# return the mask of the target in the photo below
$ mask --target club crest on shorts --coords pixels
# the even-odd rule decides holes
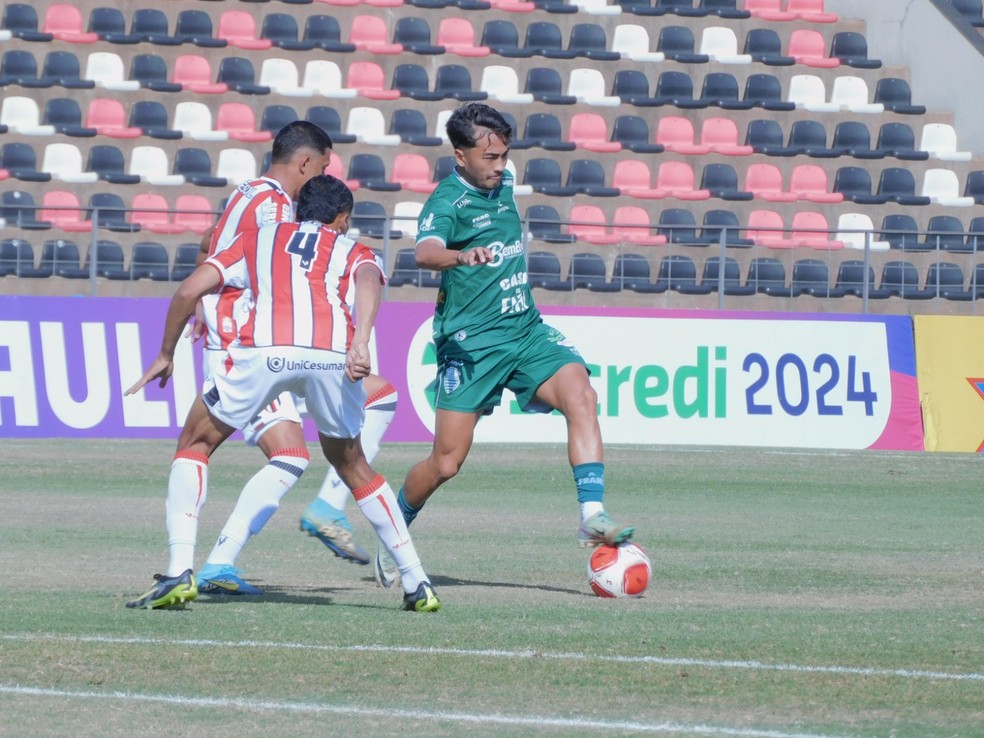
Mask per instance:
[[[445,393],[450,394],[454,392],[462,383],[461,366],[461,362],[457,361],[449,361],[443,373],[442,385]]]

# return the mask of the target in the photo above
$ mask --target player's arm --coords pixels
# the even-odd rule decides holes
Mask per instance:
[[[139,380],[125,392],[125,396],[133,394],[155,379],[159,379],[159,386],[164,387],[173,372],[173,364],[174,352],[187,320],[192,316],[201,297],[218,289],[222,283],[222,276],[217,268],[210,263],[200,266],[180,284],[171,301],[168,308],[160,351],[158,356]]]
[[[371,333],[381,299],[383,279],[382,273],[374,261],[366,261],[357,266],[354,276],[355,288],[354,308],[353,313],[357,316],[353,338],[346,359],[346,375],[352,382],[368,375],[372,371],[369,343]]]
[[[185,335],[189,337],[194,342],[203,337],[206,331],[206,325],[203,317],[201,301],[196,304],[194,315],[194,319],[188,324]],[[199,245],[199,251],[196,257],[196,266],[200,266],[211,253],[211,247],[212,239],[214,234],[215,226],[211,226],[204,232]]]
[[[492,253],[487,247],[478,247],[466,250],[448,249],[441,240],[436,238],[426,238],[417,243],[415,251],[416,262],[419,267],[436,271],[442,271],[456,267],[484,265],[492,260]]]

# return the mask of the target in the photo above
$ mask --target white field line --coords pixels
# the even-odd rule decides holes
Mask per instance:
[[[490,713],[469,713],[381,708],[369,708],[357,706],[229,698],[209,698],[117,692],[76,691],[27,687],[0,684],[0,694],[77,699],[97,699],[177,705],[185,707],[205,707],[226,710],[231,708],[255,711],[342,715],[404,721],[417,720],[429,720],[482,725],[521,726],[543,728],[613,731],[710,736],[727,736],[741,738],[838,738],[831,735],[796,733],[773,730],[665,722],[614,721],[538,716],[515,716]]]
[[[225,641],[206,639],[170,639],[139,637],[75,636],[48,634],[0,634],[0,641],[47,641],[165,646],[216,647],[240,649],[255,648],[333,652],[366,652],[510,659],[537,659],[625,664],[644,664],[774,672],[809,673],[958,681],[984,682],[984,673],[971,672],[967,673],[827,665],[811,665],[772,663],[750,660],[745,661],[639,656],[600,655],[571,652],[551,652],[527,650],[463,649],[408,646],[366,645],[334,645],[247,640],[241,641]]]

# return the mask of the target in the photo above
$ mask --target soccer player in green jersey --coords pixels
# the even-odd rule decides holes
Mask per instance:
[[[582,356],[559,331],[546,325],[535,306],[529,286],[521,221],[513,196],[513,179],[506,166],[513,129],[497,110],[480,103],[469,103],[455,110],[447,122],[447,135],[454,149],[456,168],[433,192],[420,212],[415,256],[420,267],[442,272],[433,325],[438,361],[435,438],[430,455],[411,468],[397,499],[408,525],[439,486],[457,474],[469,453],[477,421],[500,404],[504,388],[513,392],[526,411],[551,412],[554,408],[564,415],[568,430],[568,453],[581,510],[578,538],[583,547],[627,541],[635,528],[617,525],[604,510],[603,442],[596,413],[597,397]],[[374,561],[377,581],[388,588],[398,582],[398,571],[381,548]]]

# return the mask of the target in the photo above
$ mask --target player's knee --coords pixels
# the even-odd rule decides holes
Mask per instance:
[[[454,456],[446,455],[435,456],[433,460],[434,471],[439,484],[443,484],[457,475],[461,468],[463,461]]]

